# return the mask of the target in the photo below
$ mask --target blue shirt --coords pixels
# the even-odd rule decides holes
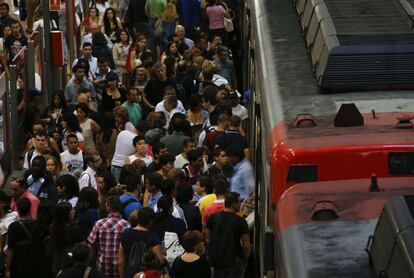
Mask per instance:
[[[233,170],[233,174],[230,180],[230,186],[231,192],[236,192],[240,194],[240,199],[242,200],[247,199],[254,190],[255,185],[254,178],[253,170],[252,166],[249,161],[245,159],[241,161],[235,166]]]
[[[148,204],[148,207],[152,209],[154,209],[154,208],[160,198],[161,198],[162,194],[160,190],[155,196],[151,194]]]
[[[133,199],[137,202],[132,202],[127,205],[124,209],[124,211],[125,219],[128,220],[131,213],[136,210],[139,210],[142,206],[137,197],[129,193],[126,193],[120,196],[121,203],[123,203],[128,200],[131,199]]]

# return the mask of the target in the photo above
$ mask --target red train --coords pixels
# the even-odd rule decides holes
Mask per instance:
[[[256,117],[250,128],[255,131],[251,137],[255,150],[254,161],[257,171],[255,241],[258,276],[295,277],[378,277],[365,250],[369,237],[373,232],[384,204],[391,196],[414,193],[414,130],[411,120],[414,115],[414,52],[414,34],[406,19],[404,9],[399,2],[361,0],[357,3],[343,0],[296,0],[252,0],[246,4],[245,22],[246,46],[250,50],[246,56],[247,81],[253,92],[252,114]],[[376,192],[375,182],[380,188]]]

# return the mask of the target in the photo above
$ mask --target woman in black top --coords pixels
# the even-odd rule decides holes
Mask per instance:
[[[72,246],[76,243],[81,241],[82,237],[81,232],[78,226],[72,224],[73,217],[71,212],[72,210],[72,205],[67,202],[63,202],[56,205],[54,209],[54,216],[52,224],[50,228],[50,236],[48,241],[46,244],[46,252],[52,263],[52,271],[55,277],[59,271],[62,267],[63,260],[65,255]]]
[[[105,112],[110,112],[112,111],[114,107],[122,105],[122,103],[126,100],[125,97],[126,93],[124,89],[119,87],[118,88],[118,84],[117,75],[113,72],[111,71],[107,73],[106,78],[108,85],[102,92],[102,110]]]
[[[201,255],[204,253],[204,248],[203,235],[198,231],[187,231],[183,236],[181,243],[184,249],[185,249],[185,253],[180,256],[176,258],[170,271],[171,278],[191,278],[195,277],[200,278],[211,278],[211,270],[208,262],[206,258]]]

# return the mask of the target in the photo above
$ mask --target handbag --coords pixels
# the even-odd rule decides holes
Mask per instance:
[[[155,36],[160,39],[161,38],[163,37],[164,33],[163,22],[161,18],[160,19],[155,31]]]
[[[228,32],[230,32],[234,31],[234,26],[233,22],[231,18],[228,18],[224,17],[223,20],[224,25],[224,29]]]

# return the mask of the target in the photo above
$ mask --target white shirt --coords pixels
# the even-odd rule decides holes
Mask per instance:
[[[182,154],[180,154],[175,157],[174,168],[180,168],[180,169],[186,164],[190,162],[188,160],[184,158]]]
[[[69,172],[74,173],[78,172],[79,173],[83,172],[84,168],[83,152],[80,149],[79,152],[75,154],[71,154],[68,149],[60,154],[60,158],[62,163],[66,168]]]
[[[129,155],[128,159],[130,163],[132,163],[136,160],[138,159],[142,160],[145,164],[147,167],[153,160],[153,158],[151,156],[147,155],[146,154],[144,158],[140,158],[135,155],[135,154],[130,156]]]
[[[97,186],[95,177],[96,171],[89,167],[80,175],[79,182],[79,192],[82,188],[90,186],[97,190]]]
[[[29,164],[30,164],[31,165],[32,160],[37,156],[41,156],[41,155],[36,149],[33,153],[33,154],[30,160],[30,163],[29,163],[28,158],[28,153],[31,151],[26,152],[25,156],[24,157],[24,163],[23,167],[24,169],[28,169],[30,168]]]
[[[168,113],[165,109],[164,104],[164,100],[163,100],[157,104],[155,108],[155,112],[159,112]],[[177,100],[177,105],[176,109],[180,112],[184,114],[186,114],[186,111],[181,101],[179,100]]]
[[[115,151],[112,162],[112,166],[123,167],[125,164],[125,159],[129,156],[135,153],[135,149],[133,145],[133,139],[137,136],[136,133],[134,133],[128,130],[122,130],[118,135],[116,142]]]
[[[4,218],[0,220],[0,233],[1,235],[5,235],[6,234],[11,223],[12,223],[18,220],[18,213],[14,211],[13,212],[7,213],[5,217]]]
[[[248,118],[248,110],[243,106],[239,104],[237,106],[233,107],[232,108],[232,114],[240,117],[242,121]]]

